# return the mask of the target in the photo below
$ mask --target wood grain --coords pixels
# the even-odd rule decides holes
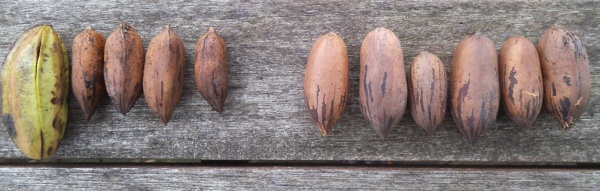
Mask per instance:
[[[598,63],[600,59],[599,1],[590,0],[557,2],[549,1],[395,1],[391,2],[342,0],[330,1],[200,1],[183,0],[167,1],[27,1],[3,1],[0,5],[0,61],[4,58],[12,44],[24,30],[38,23],[51,23],[63,37],[69,51],[74,36],[90,25],[106,36],[123,21],[131,23],[141,36],[146,48],[151,38],[160,33],[163,25],[170,24],[183,40],[186,51],[185,85],[181,101],[168,126],[163,127],[142,97],[126,117],[121,116],[106,97],[89,123],[85,122],[83,113],[72,95],[69,99],[70,116],[67,130],[55,160],[119,159],[126,160],[151,158],[158,159],[212,160],[372,160],[466,162],[574,162],[590,163],[600,162],[600,106],[600,76]],[[510,36],[523,35],[536,44],[539,37],[553,24],[563,25],[579,36],[587,49],[590,60],[593,87],[590,103],[580,122],[570,131],[564,132],[544,109],[530,131],[521,131],[502,111],[498,118],[498,128],[488,132],[476,146],[471,146],[460,134],[449,113],[437,132],[430,136],[416,125],[407,113],[391,132],[387,140],[382,142],[372,131],[361,115],[358,97],[359,51],[362,40],[369,31],[378,27],[385,27],[395,32],[403,43],[406,64],[420,52],[426,50],[439,56],[449,72],[454,46],[466,35],[475,31],[483,32],[496,43],[497,49]],[[302,85],[307,56],[316,37],[331,31],[339,35],[347,42],[350,60],[350,89],[347,110],[330,137],[323,138],[314,127],[305,108]],[[194,83],[193,64],[194,43],[209,26],[215,26],[226,41],[228,50],[230,89],[223,114],[216,114],[200,96]],[[0,133],[0,158],[4,160],[26,160],[10,140],[7,130],[3,129]],[[45,177],[62,173],[62,177],[70,177],[65,169],[29,169],[4,169],[15,174],[41,170],[38,176]],[[400,174],[409,177],[410,172],[384,172],[384,180],[402,181]],[[105,169],[107,175],[100,177],[107,181],[124,180],[112,175],[129,169]],[[578,174],[547,174],[567,182]],[[440,181],[450,184],[462,184],[447,173]],[[174,169],[189,178],[197,178],[180,169]],[[480,178],[482,174],[467,174],[462,177]],[[83,175],[93,169],[74,169]],[[534,173],[526,176],[538,179],[545,177]],[[337,173],[325,173],[320,178],[326,178]],[[172,177],[154,177],[159,182]],[[276,181],[277,173],[266,175]],[[361,181],[343,181],[352,184],[362,184]],[[292,170],[283,174],[305,173]],[[317,181],[328,187],[324,179]],[[483,180],[472,185],[487,184]],[[598,173],[590,173],[592,177],[598,178]],[[352,173],[346,173],[347,178],[353,178]],[[248,176],[255,171],[247,170]],[[509,181],[514,176],[505,176]]]
[[[313,168],[307,167],[240,167],[234,168],[194,167],[190,168],[174,167],[81,167],[72,168],[52,167],[19,167],[11,168],[1,167],[0,172],[0,182],[4,183],[5,188],[20,190],[61,190],[84,189],[121,190],[186,190],[195,189],[220,190],[349,190],[486,190],[594,190],[600,187],[600,171],[545,170],[497,169],[452,169],[400,168],[390,169],[359,167],[346,168],[328,167]],[[13,177],[22,177],[17,180]]]

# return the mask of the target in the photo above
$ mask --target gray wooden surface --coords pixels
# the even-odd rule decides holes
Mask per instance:
[[[84,122],[82,111],[71,96],[68,129],[54,160],[131,160],[136,159],[229,160],[374,160],[495,163],[503,162],[570,163],[600,163],[600,90],[599,86],[600,24],[599,1],[435,1],[289,1],[196,1],[186,0],[164,1],[25,1],[0,1],[0,60],[4,59],[12,44],[23,31],[37,23],[50,23],[62,35],[69,50],[75,35],[90,25],[106,36],[123,21],[130,22],[140,34],[146,46],[165,24],[170,24],[185,42],[187,64],[185,85],[180,104],[168,126],[163,127],[142,97],[126,117],[121,116],[108,99],[104,99],[90,122]],[[363,38],[371,30],[382,26],[394,31],[403,43],[407,68],[417,54],[424,50],[437,54],[446,65],[448,71],[454,47],[462,37],[477,30],[489,36],[499,46],[512,35],[523,35],[535,42],[552,24],[559,24],[579,35],[588,52],[592,69],[593,88],[590,103],[580,122],[570,132],[564,132],[544,109],[533,128],[528,131],[518,130],[502,111],[498,118],[498,128],[489,132],[477,145],[471,146],[459,132],[448,114],[439,131],[431,135],[416,126],[407,113],[385,142],[381,141],[362,118],[358,100],[359,49]],[[304,105],[302,84],[307,56],[314,39],[331,30],[346,40],[350,57],[351,89],[347,110],[330,137],[322,137],[310,119]],[[230,91],[223,115],[213,112],[197,91],[193,77],[193,61],[194,44],[209,26],[215,26],[227,42],[230,68]],[[11,141],[6,130],[0,131],[0,160],[27,161]],[[405,181],[401,177],[409,177],[411,171],[382,171],[383,180]],[[195,173],[205,176],[216,175],[219,171],[173,169],[183,177],[194,178]],[[547,176],[572,178],[578,174],[533,172],[522,175],[539,180]],[[303,170],[260,170],[256,171],[276,182],[278,173],[302,172]],[[350,170],[321,171],[321,179],[339,173],[348,178],[356,178]],[[4,168],[0,171],[18,174],[36,170],[28,168]],[[443,182],[460,184],[460,179],[442,171]],[[109,173],[136,172],[132,169],[111,168],[99,170]],[[121,180],[102,175],[98,177],[110,186],[110,181]],[[467,174],[461,177],[483,178],[486,173]],[[94,169],[73,169],[84,175]],[[50,168],[42,170],[60,173],[66,170]],[[412,171],[423,178],[429,178],[421,171]],[[370,173],[360,173],[356,176],[369,177]],[[359,181],[346,181],[350,184],[364,184]],[[155,180],[165,180],[171,177],[155,177]],[[242,170],[249,176],[254,170]],[[33,174],[43,177],[52,173]],[[161,168],[144,170],[157,172]],[[591,173],[594,178],[598,179],[598,173]]]
[[[357,167],[345,168],[329,167],[325,168],[303,167],[221,168],[194,167],[190,168],[174,167],[105,167],[101,168],[79,167],[74,168],[52,167],[17,167],[13,168],[0,168],[0,181],[6,186],[20,190],[70,190],[74,189],[131,190],[188,190],[195,189],[218,190],[522,190],[526,188],[530,190],[597,190],[600,186],[600,171],[545,170],[532,171],[517,169],[429,169],[425,168],[391,169]],[[28,177],[28,179],[16,179],[12,177]]]

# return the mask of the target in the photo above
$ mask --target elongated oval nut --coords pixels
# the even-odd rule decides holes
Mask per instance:
[[[430,133],[434,132],[443,120],[446,112],[447,96],[447,78],[443,63],[436,55],[425,51],[420,53],[414,60],[410,68],[409,89],[409,103],[411,114],[417,125]]]
[[[537,48],[540,56],[544,85],[544,102],[547,108],[555,119],[561,124],[564,130],[568,130],[573,127],[575,121],[578,120],[585,110],[591,95],[591,80],[589,64],[586,50],[579,38],[574,34],[558,26],[552,26],[540,39]]]
[[[144,95],[147,102],[152,109],[160,118],[163,125],[167,125],[180,99],[183,88],[184,81],[185,57],[183,43],[179,36],[172,30],[170,26],[166,26],[162,32],[152,40],[148,48],[145,61],[143,80]]]
[[[471,144],[475,144],[481,137],[485,131],[495,126],[496,118],[499,106],[499,97],[498,60],[494,43],[484,35],[480,33],[474,33],[461,40],[455,49],[451,71],[451,109],[453,118],[459,129],[469,140]]]
[[[403,53],[401,42],[393,32],[387,29],[380,27],[370,32],[365,38],[361,46],[360,59],[360,72],[359,89],[361,109],[363,115],[370,125],[381,138],[385,139],[392,127],[398,124],[405,111],[407,100],[407,85],[404,66]]]
[[[312,119],[317,125],[323,136],[327,136],[341,117],[345,110],[348,92],[349,74],[349,68],[348,55],[345,43],[342,38],[331,32],[319,37],[314,44],[310,52],[307,63],[304,84],[305,99],[309,114]]]
[[[196,50],[195,67],[194,65],[196,83],[200,93],[205,100],[211,105],[212,109],[222,114],[228,91],[228,75],[227,52],[227,47],[225,41],[217,32],[214,27],[210,27],[207,33],[201,36],[196,45]]]
[[[2,113],[3,125],[7,129],[13,141],[23,154],[32,159],[44,159],[52,157],[55,153],[63,136],[66,127],[68,111],[67,100],[69,84],[69,68],[67,52],[60,36],[50,25],[38,25],[28,30],[20,36],[6,57],[1,73],[2,83]]]
[[[524,128],[528,128],[533,125],[541,109],[543,91],[542,76],[538,54],[534,45],[529,40],[522,36],[517,36],[511,38],[506,41],[500,50],[499,57],[499,70],[502,98],[504,104],[504,108],[509,116],[514,121],[520,126]]]
[[[131,109],[142,94],[142,76],[144,65],[144,49],[142,41],[138,34],[130,24],[126,23],[122,23],[119,27],[109,35],[106,42],[104,56],[105,63],[104,74],[107,92],[119,112],[124,116]]]
[[[104,55],[105,37],[90,27],[88,27],[74,38],[72,48],[72,60],[73,64],[72,71],[72,90],[74,95],[83,111],[85,116],[85,120],[89,121],[96,109],[101,98],[106,95],[106,91],[104,79]]]

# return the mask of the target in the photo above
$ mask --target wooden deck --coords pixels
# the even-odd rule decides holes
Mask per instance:
[[[600,56],[600,1],[591,0],[571,1],[465,1],[344,1],[194,1],[186,0],[164,1],[41,1],[25,0],[0,2],[0,61],[4,59],[12,44],[24,30],[36,24],[51,23],[62,36],[70,53],[72,39],[87,26],[91,26],[106,36],[123,21],[131,23],[143,39],[145,46],[159,33],[164,25],[170,24],[184,41],[187,62],[183,95],[170,123],[164,127],[142,97],[125,118],[118,113],[108,98],[104,99],[90,122],[85,122],[74,97],[69,98],[69,118],[67,131],[56,156],[42,163],[29,161],[14,145],[5,129],[0,131],[0,184],[16,189],[62,190],[68,188],[95,189],[161,190],[198,188],[215,189],[282,189],[364,189],[521,190],[594,190],[600,188],[600,118]],[[503,111],[499,112],[497,129],[489,131],[477,145],[471,146],[458,130],[448,112],[444,122],[437,132],[431,135],[418,128],[408,112],[384,142],[369,128],[361,113],[358,98],[359,51],[363,39],[370,30],[383,26],[395,32],[402,42],[407,69],[418,52],[426,50],[439,56],[449,73],[454,48],[460,39],[471,32],[480,31],[492,39],[498,49],[510,36],[523,35],[535,44],[547,28],[555,24],[562,25],[579,36],[587,50],[591,67],[592,95],[587,110],[573,129],[565,133],[544,108],[532,130],[519,130]],[[330,137],[323,138],[308,116],[303,97],[304,70],[310,48],[317,37],[331,31],[337,33],[347,43],[350,60],[350,89],[347,110]],[[211,26],[215,26],[227,43],[230,69],[230,89],[223,114],[215,113],[201,97],[194,83],[193,60],[196,41]],[[395,161],[390,165],[343,165],[338,162],[349,161]]]

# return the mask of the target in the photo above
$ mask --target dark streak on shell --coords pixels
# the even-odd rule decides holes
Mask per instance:
[[[51,99],[51,103],[57,105],[62,105],[62,99],[57,97]]]
[[[54,148],[51,146],[49,146],[47,150],[47,155],[52,155],[54,152]]]
[[[13,140],[16,138],[17,134],[15,127],[14,121],[11,116],[10,114],[4,114],[3,117],[3,121],[4,125],[7,129],[9,133],[9,134]]]
[[[52,125],[54,129],[58,132],[62,132],[62,119],[61,121],[60,117],[56,116],[53,120],[53,121]]]
[[[40,139],[39,141],[41,142],[40,147],[40,158],[45,158],[44,156],[45,146],[44,135],[43,130],[38,131],[40,132],[40,136],[39,134]]]

